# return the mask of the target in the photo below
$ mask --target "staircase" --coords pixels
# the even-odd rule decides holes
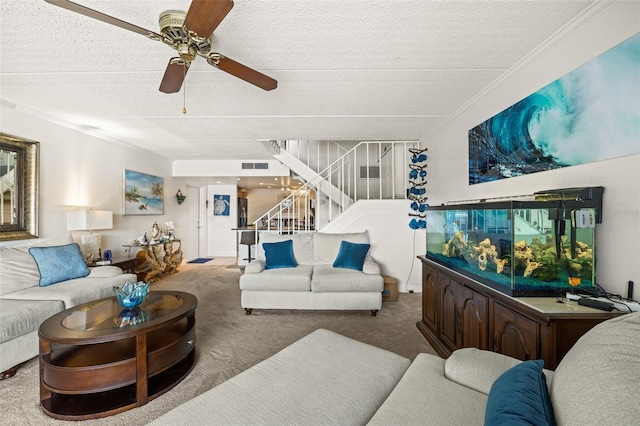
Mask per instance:
[[[306,182],[302,187],[284,196],[278,204],[254,222],[255,228],[280,233],[295,233],[319,230],[331,222],[359,200],[392,200],[407,199],[410,156],[408,149],[419,146],[417,141],[375,141],[347,142],[286,140],[264,142],[276,158]]]

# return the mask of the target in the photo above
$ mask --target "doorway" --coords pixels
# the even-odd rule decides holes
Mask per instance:
[[[183,248],[184,256],[187,261],[203,257],[206,257],[207,249],[207,241],[206,237],[207,233],[206,224],[206,208],[205,203],[206,197],[204,193],[205,189],[198,187],[187,185],[187,192],[186,196],[187,208],[187,224],[188,222],[187,234]]]

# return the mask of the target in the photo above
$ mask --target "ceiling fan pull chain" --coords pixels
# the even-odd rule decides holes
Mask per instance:
[[[182,113],[185,114],[186,114],[186,69],[187,67],[186,62],[183,66],[184,77],[183,82],[183,106]]]

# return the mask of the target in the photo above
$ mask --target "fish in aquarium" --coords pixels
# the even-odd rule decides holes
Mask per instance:
[[[477,243],[470,241],[466,241],[463,232],[455,232],[449,241],[443,244],[441,255],[450,258],[457,258],[465,260],[470,265],[476,266],[479,270],[493,272],[500,274],[510,274],[512,266],[516,275],[535,278],[541,281],[550,282],[558,279],[560,271],[565,271],[570,278],[569,284],[577,286],[580,282],[579,278],[590,279],[593,268],[593,248],[581,241],[575,241],[575,247],[567,243],[568,239],[565,235],[560,237],[561,257],[556,249],[556,237],[550,233],[546,235],[544,241],[539,237],[534,237],[529,245],[524,239],[513,244],[513,253],[509,253],[499,258],[496,246],[487,238]]]

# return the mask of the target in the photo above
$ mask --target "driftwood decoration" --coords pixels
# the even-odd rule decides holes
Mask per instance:
[[[144,276],[143,280],[147,282],[154,282],[178,271],[178,269],[182,261],[182,257],[181,243],[178,239],[172,241],[162,242],[146,246],[137,253],[137,263],[136,272],[139,276]]]

